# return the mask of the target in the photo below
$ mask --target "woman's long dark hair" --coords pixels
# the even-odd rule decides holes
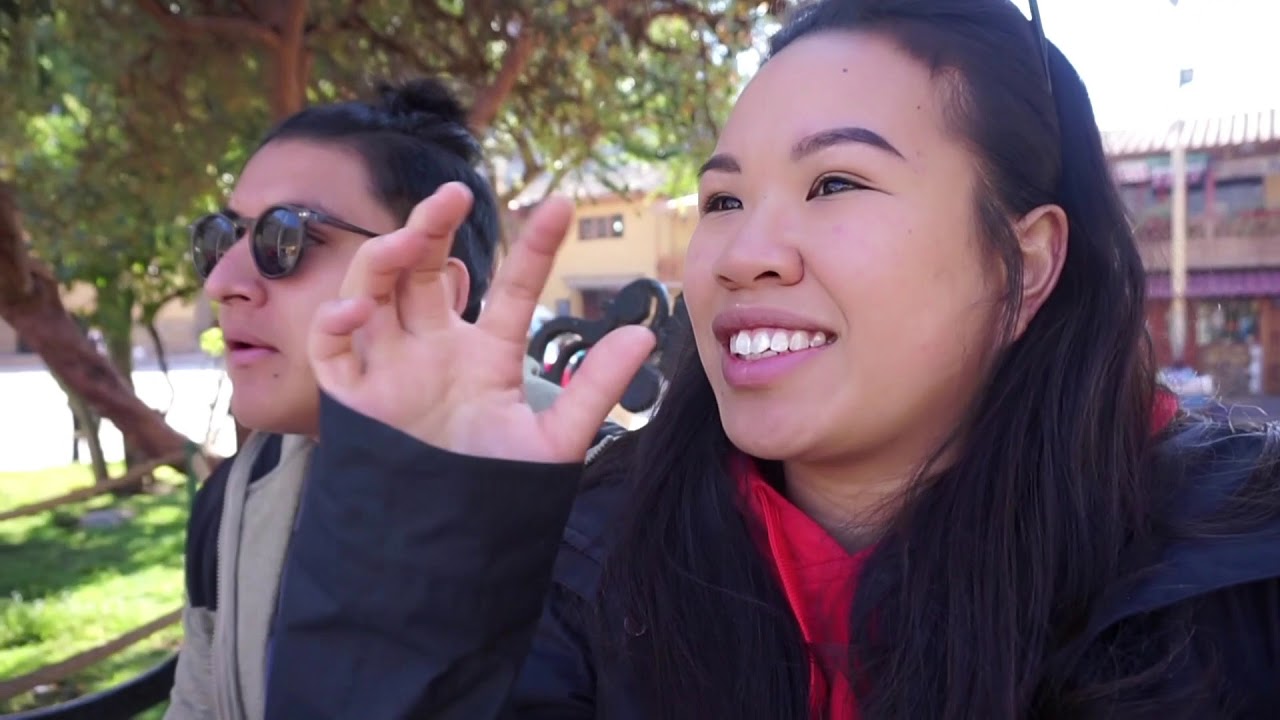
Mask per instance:
[[[1067,60],[1051,46],[1049,79],[1031,24],[1008,0],[831,0],[803,8],[772,41],[773,54],[814,33],[858,31],[886,36],[932,70],[947,100],[946,121],[979,162],[974,216],[993,256],[1007,271],[1002,353],[992,359],[986,385],[957,434],[946,468],[923,468],[881,537],[860,581],[852,613],[853,636],[849,666],[862,717],[888,720],[1125,717],[1125,707],[1149,712],[1163,702],[1170,718],[1188,710],[1185,699],[1144,691],[1184,652],[1189,630],[1177,613],[1148,618],[1132,643],[1122,628],[1104,639],[1106,658],[1075,644],[1101,594],[1168,531],[1157,524],[1177,484],[1175,473],[1158,468],[1150,426],[1156,383],[1144,322],[1145,275],[1124,208],[1114,188],[1085,86]],[[631,457],[632,501],[603,578],[603,629],[651,705],[646,716],[673,719],[809,717],[808,653],[780,587],[755,546],[726,465],[732,449],[721,425],[714,396],[691,343],[687,341],[667,394]],[[1041,204],[1060,204],[1069,219],[1069,245],[1059,283],[1020,338],[1011,337],[1020,306],[1021,268],[1012,222]]]

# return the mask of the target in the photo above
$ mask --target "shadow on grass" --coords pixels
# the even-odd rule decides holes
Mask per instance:
[[[46,513],[30,523],[25,532],[0,540],[0,597],[6,598],[18,592],[25,600],[35,600],[59,594],[63,591],[93,584],[104,577],[127,575],[152,567],[182,567],[188,509],[185,493],[173,493],[163,496],[141,495],[115,502],[105,499]],[[108,507],[129,508],[136,515],[118,527],[89,529],[62,526],[57,517],[77,517],[89,509]]]
[[[82,672],[54,685],[43,686],[39,693],[29,692],[6,701],[0,701],[0,713],[14,713],[63,703],[88,695],[116,687],[128,682],[172,657],[180,646],[180,633],[170,629],[150,638],[103,661]],[[148,712],[144,717],[152,716]]]
[[[189,498],[180,485],[165,482],[158,487],[164,494],[143,494],[122,498],[103,496],[30,517],[0,522],[0,669],[0,675],[17,676],[98,645],[176,608],[182,597],[182,571]],[[132,679],[169,657],[181,641],[181,626],[172,626],[66,680],[0,704],[0,714],[59,702],[115,686]],[[85,484],[82,468],[63,468],[40,473],[0,475],[0,505],[9,508],[53,496]],[[124,511],[131,516],[115,528],[80,528],[77,522],[85,513],[109,508]]]

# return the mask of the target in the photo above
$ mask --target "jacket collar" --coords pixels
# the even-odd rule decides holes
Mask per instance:
[[[1177,539],[1167,545],[1156,563],[1105,595],[1087,636],[1092,637],[1123,619],[1167,607],[1190,599],[1269,579],[1280,579],[1280,515],[1266,521],[1234,532]],[[1259,458],[1268,442],[1268,431],[1245,432],[1206,422],[1187,425],[1165,442],[1172,444],[1169,450],[1189,459],[1186,465],[1187,488],[1176,510],[1174,521],[1208,520],[1246,483],[1259,466]]]

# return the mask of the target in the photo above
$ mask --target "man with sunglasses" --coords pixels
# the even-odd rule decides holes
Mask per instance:
[[[476,200],[456,236],[441,275],[451,306],[465,321],[474,322],[491,278],[500,228],[496,201],[485,179],[476,170],[480,147],[465,125],[465,112],[442,86],[426,80],[383,90],[378,101],[313,106],[285,120],[270,133],[245,166],[224,209],[197,220],[191,227],[191,257],[210,300],[216,303],[227,349],[226,366],[233,385],[232,414],[253,433],[235,457],[221,464],[199,492],[192,513],[187,541],[185,635],[166,719],[258,720],[264,716],[265,677],[270,663],[272,627],[281,586],[281,575],[313,449],[320,438],[320,394],[307,353],[307,334],[316,308],[338,296],[353,256],[365,242],[403,227],[412,208],[447,182],[463,182]],[[524,382],[524,401],[537,411],[550,406],[560,389],[530,374]],[[442,487],[441,500],[466,510],[467,495]],[[549,497],[547,522],[555,529],[563,504]],[[413,392],[415,378],[405,377],[404,391]],[[378,439],[369,437],[370,450],[377,452]]]

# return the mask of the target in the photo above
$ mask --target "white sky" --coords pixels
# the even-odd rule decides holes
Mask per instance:
[[[1182,102],[1187,118],[1280,107],[1280,0],[1180,0],[1176,8],[1169,0],[1039,0],[1046,35],[1057,44],[1076,67],[1090,91],[1100,126],[1105,129],[1141,127],[1170,120]],[[1194,80],[1178,94],[1178,79],[1180,67],[1194,68]],[[1014,0],[1026,11],[1028,0]]]
[[[1168,0],[1040,0],[1039,4],[1046,34],[1071,61],[1087,85],[1101,129],[1138,129],[1171,122],[1180,111],[1187,119],[1280,107],[1280,0],[1180,0],[1176,7]],[[1194,70],[1193,82],[1178,91],[1179,71],[1186,66]],[[740,69],[748,73],[757,59],[750,52],[739,58]],[[1029,17],[1029,0],[1014,1]]]

